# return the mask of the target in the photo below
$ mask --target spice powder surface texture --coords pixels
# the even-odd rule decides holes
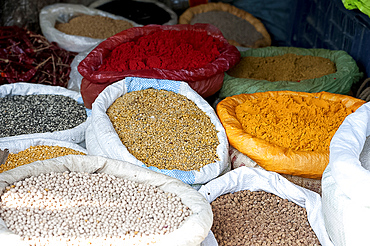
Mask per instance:
[[[113,49],[110,55],[103,60],[103,64],[100,66],[98,71],[119,71],[149,69],[155,68],[173,70],[185,69],[189,70],[203,67],[209,63],[213,62],[220,54],[219,50],[224,44],[220,41],[210,35],[205,31],[198,31],[184,30],[180,31],[172,30],[161,30],[140,37],[136,40],[125,42]]]
[[[131,154],[148,166],[152,166],[162,169],[176,169],[184,171],[199,170],[204,166],[219,160],[217,153],[217,147],[219,143],[215,127],[208,116],[193,102],[184,96],[170,91],[149,88],[144,90],[130,92],[120,97],[108,108],[107,113],[114,127],[122,142]]]
[[[245,131],[253,136],[263,139],[272,144],[290,149],[304,151],[315,151],[324,152],[329,151],[329,147],[331,139],[346,116],[353,112],[347,108],[342,103],[330,101],[313,97],[306,97],[286,95],[281,95],[278,97],[260,97],[253,99],[247,100],[235,108],[236,116]]]

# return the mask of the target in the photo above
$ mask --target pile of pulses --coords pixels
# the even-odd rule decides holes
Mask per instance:
[[[177,229],[192,213],[190,209],[181,203],[181,199],[173,193],[168,193],[154,186],[127,180],[103,173],[92,174],[86,173],[69,172],[57,173],[53,172],[36,176],[32,176],[7,187],[1,198],[0,216],[5,222],[9,229],[31,245],[47,245],[60,242],[64,245],[121,245],[125,243],[145,245],[153,243],[161,237]]]
[[[245,190],[237,192],[223,195],[215,199],[211,204],[214,217],[213,225],[211,229],[215,236],[220,246],[227,245],[233,246],[240,245],[283,245],[306,246],[314,246],[321,245],[308,222],[306,210],[294,203],[270,193],[263,191],[254,191]]]
[[[85,155],[85,153],[78,151],[76,151],[70,148],[55,146],[37,145],[39,146],[32,146],[24,150],[17,153],[9,153],[4,165],[0,165],[0,173],[23,165],[31,163],[36,161],[49,159],[67,155]]]
[[[217,151],[217,147],[219,143],[215,127],[208,116],[193,102],[184,96],[170,91],[151,89],[130,92],[117,99],[108,109],[107,113],[112,123],[122,142],[131,154],[148,166],[152,166],[162,169],[176,169],[184,171],[197,170],[208,164],[213,163],[218,160]]]
[[[77,101],[72,98],[63,95],[42,94],[38,95],[18,95],[8,96],[0,98],[0,137],[6,137],[26,134],[52,132],[57,131],[67,130],[75,127],[86,121],[87,117],[84,105],[78,104]]]

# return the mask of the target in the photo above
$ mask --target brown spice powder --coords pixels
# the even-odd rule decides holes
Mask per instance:
[[[246,78],[260,80],[265,80],[273,82],[278,81],[292,81],[299,82],[303,80],[318,78],[336,72],[336,65],[331,60],[326,58],[307,55],[307,56],[291,54],[284,54],[284,55],[268,57],[254,57],[250,56],[242,58],[238,64],[227,72],[230,76],[238,78]]]
[[[116,20],[108,17],[95,15],[97,16],[87,15],[81,15],[71,19],[68,23],[57,23],[55,26],[56,29],[67,34],[72,35],[82,36],[99,39],[104,39],[112,36],[122,31],[133,27],[132,23],[122,20]]]

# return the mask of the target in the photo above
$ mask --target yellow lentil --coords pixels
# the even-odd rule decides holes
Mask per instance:
[[[108,108],[107,113],[114,127],[122,142],[131,154],[148,166],[153,166],[158,168],[171,170],[176,169],[185,171],[198,170],[204,166],[218,160],[217,151],[217,147],[219,143],[215,127],[208,116],[193,102],[184,96],[170,91],[151,89],[129,92],[120,97]]]
[[[70,148],[55,146],[39,145],[37,146],[32,146],[24,150],[17,153],[9,153],[9,154],[5,163],[6,164],[0,165],[0,173],[7,171],[14,168],[40,160],[44,160],[67,155],[85,155],[85,153],[74,150]]]

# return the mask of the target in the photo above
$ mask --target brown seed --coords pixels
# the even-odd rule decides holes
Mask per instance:
[[[242,245],[321,245],[308,222],[307,217],[306,210],[292,202],[283,199],[273,194],[262,191],[251,192],[246,190],[233,193],[226,194],[217,198],[211,203],[214,216],[214,222],[211,230],[214,234],[220,246],[225,245],[230,242]],[[232,223],[225,223],[225,221],[229,221],[232,217]],[[222,235],[222,240],[219,240],[219,235]],[[236,203],[235,198],[238,198]]]

